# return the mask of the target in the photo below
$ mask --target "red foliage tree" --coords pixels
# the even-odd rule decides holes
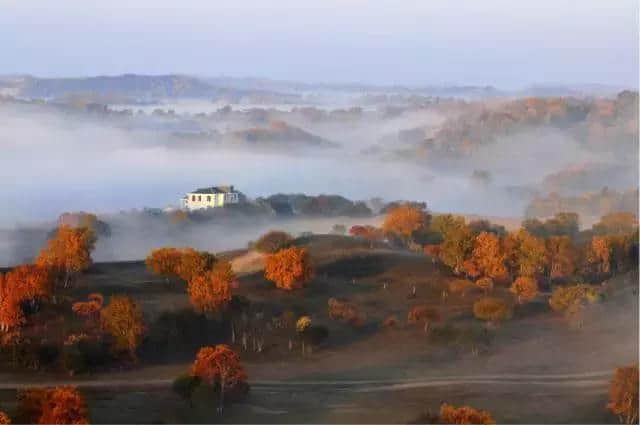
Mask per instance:
[[[231,393],[235,396],[244,396],[248,390],[247,376],[238,355],[227,345],[221,344],[213,347],[209,346],[201,348],[198,352],[195,360],[191,368],[191,375],[200,377],[205,382],[211,385],[218,387],[220,391],[220,405],[224,405],[224,399],[225,393]]]

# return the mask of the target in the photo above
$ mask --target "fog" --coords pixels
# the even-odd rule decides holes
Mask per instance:
[[[191,119],[195,111],[210,112],[201,102],[180,102],[189,115],[159,116],[147,113],[142,115],[96,114],[32,104],[0,103],[0,142],[3,152],[0,162],[0,176],[7,182],[1,196],[0,229],[52,226],[62,212],[85,211],[96,213],[111,224],[124,216],[118,212],[177,205],[183,194],[198,187],[231,184],[251,199],[277,193],[336,194],[354,200],[366,200],[377,196],[389,201],[402,199],[426,202],[432,211],[466,213],[520,218],[529,199],[513,196],[507,187],[540,188],[545,176],[576,164],[592,161],[607,161],[615,165],[617,160],[607,155],[586,152],[577,142],[558,130],[540,128],[530,132],[515,134],[478,147],[465,157],[437,160],[419,157],[401,160],[394,156],[394,150],[416,147],[412,143],[398,139],[398,131],[418,129],[428,138],[449,115],[434,107],[401,107],[398,114],[388,116],[383,109],[354,112],[343,110],[314,121],[299,112],[267,110],[268,120],[285,120],[289,125],[336,143],[339,147],[317,148],[303,143],[266,146],[192,142],[175,136],[174,132],[191,126],[200,132],[214,128],[234,130],[266,126],[242,111],[241,105],[234,105],[232,115],[212,115],[205,119]],[[270,227],[290,228],[294,232],[306,230],[326,232],[334,222],[271,222],[253,221],[180,233],[164,234],[162,229],[146,234],[147,242],[139,249],[131,244],[138,238],[132,223],[119,222],[113,239],[123,243],[116,248],[98,245],[95,256],[100,259],[136,259],[153,244],[177,243],[215,250],[238,248]],[[23,248],[17,249],[5,240],[0,251],[0,265],[23,260]],[[475,170],[489,170],[490,180],[479,183],[470,178]],[[382,149],[379,154],[364,153],[374,147]]]

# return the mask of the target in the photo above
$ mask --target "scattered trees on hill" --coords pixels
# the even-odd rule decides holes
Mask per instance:
[[[265,278],[275,283],[276,288],[290,290],[302,287],[311,279],[313,272],[308,252],[305,248],[291,247],[268,256],[266,261],[265,270]]]
[[[46,247],[40,251],[35,263],[39,266],[48,268],[55,276],[57,283],[66,288],[69,286],[77,275],[91,265],[91,252],[94,248],[96,237],[94,233],[91,229],[84,227],[76,228],[66,225],[62,225],[58,227],[55,237],[49,240]]]
[[[226,261],[220,261],[215,263],[212,269],[202,274],[194,275],[188,283],[188,290],[191,302],[195,310],[202,313],[211,314],[218,312],[230,302],[232,297],[231,292],[231,284],[235,278],[230,263]]]
[[[607,407],[612,413],[618,416],[623,423],[628,424],[637,423],[638,417],[639,393],[639,371],[638,366],[618,367],[609,389],[609,400]]]
[[[142,340],[145,330],[142,313],[136,303],[129,296],[112,296],[109,303],[106,308],[102,309],[100,313],[100,321],[102,330],[114,338],[114,349],[116,353],[127,352],[132,359],[137,359],[136,351]]]
[[[26,423],[47,424],[69,424],[80,425],[89,423],[88,410],[87,404],[83,395],[74,387],[56,387],[47,389],[30,389],[23,391],[19,394],[19,414],[21,421]]]
[[[527,276],[520,276],[513,282],[509,290],[512,293],[516,296],[519,304],[525,303],[534,300],[538,294],[538,284],[535,278]]]
[[[495,421],[489,412],[481,410],[479,410],[469,406],[462,406],[458,407],[445,403],[441,405],[438,423],[455,425],[466,424],[491,425],[495,425]]]
[[[473,304],[473,312],[475,317],[479,319],[487,322],[491,325],[495,325],[511,317],[512,313],[511,306],[503,299],[495,297],[482,297]]]
[[[253,246],[257,251],[268,254],[272,254],[282,249],[290,247],[293,242],[293,237],[289,234],[283,231],[276,230],[272,230],[263,235],[255,242]]]

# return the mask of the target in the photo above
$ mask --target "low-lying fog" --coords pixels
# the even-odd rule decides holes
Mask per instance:
[[[292,118],[291,124],[340,144],[338,148],[275,152],[225,149],[203,145],[181,145],[181,140],[167,138],[166,124],[147,115],[117,119],[14,104],[0,104],[0,144],[3,154],[0,160],[0,175],[6,183],[1,196],[0,229],[46,221],[53,222],[62,212],[83,210],[103,215],[125,210],[176,205],[185,192],[200,187],[231,183],[250,198],[278,193],[338,194],[353,200],[381,197],[388,201],[402,199],[425,201],[433,211],[483,214],[497,216],[521,216],[527,200],[508,196],[506,186],[539,184],[544,176],[572,164],[596,159],[594,155],[581,150],[574,141],[550,131],[511,137],[475,151],[472,157],[425,166],[418,162],[402,162],[364,154],[362,150],[379,144],[384,135],[399,130],[436,125],[442,119],[432,112],[409,111],[395,118],[374,120],[370,117],[354,122],[303,123]],[[234,235],[243,234],[236,244],[212,243],[210,235],[204,243],[196,233],[183,243],[219,250],[241,246],[272,224],[260,224],[232,230]],[[492,180],[479,185],[470,178],[474,170],[491,170]],[[126,244],[113,255],[97,251],[98,258],[128,258]],[[0,252],[0,264],[8,263],[7,255]]]

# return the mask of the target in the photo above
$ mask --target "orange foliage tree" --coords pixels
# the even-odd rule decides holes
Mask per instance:
[[[292,247],[280,251],[267,257],[265,268],[265,278],[274,282],[277,288],[290,290],[304,286],[312,277],[313,272],[308,251],[304,248]]]
[[[382,227],[385,233],[395,235],[407,242],[411,240],[415,232],[427,230],[430,220],[429,214],[419,207],[406,204],[398,206],[389,211],[386,216]]]
[[[15,267],[5,275],[5,283],[11,291],[17,292],[17,297],[21,300],[34,300],[38,298],[48,298],[53,292],[53,280],[49,269],[48,268],[30,264],[24,264]]]
[[[87,403],[83,395],[74,387],[56,387],[47,389],[29,389],[22,392],[19,395],[21,417],[24,422],[42,424],[89,424]]]
[[[593,266],[598,273],[609,273],[611,270],[611,253],[612,249],[610,239],[604,236],[594,236],[591,241],[591,243],[587,258],[588,263]]]
[[[179,249],[171,247],[164,247],[152,250],[145,260],[145,263],[148,269],[155,274],[165,277],[168,280],[173,277],[177,277],[177,271],[181,256],[181,252]]]
[[[194,276],[201,275],[212,268],[216,261],[216,257],[211,253],[204,251],[200,251],[190,248],[186,248],[182,252],[176,271],[177,275],[182,279],[187,282]]]
[[[483,297],[476,301],[473,306],[473,312],[475,317],[479,319],[487,322],[490,324],[496,324],[506,319],[510,318],[512,313],[511,308],[503,299],[495,297]]]
[[[360,327],[364,324],[366,317],[355,304],[348,302],[339,300],[335,298],[330,298],[328,301],[328,314],[331,319],[342,321],[356,327]]]
[[[621,420],[626,424],[630,424],[637,423],[638,417],[639,393],[639,371],[638,366],[616,368],[615,376],[610,385],[609,392],[609,402],[606,407],[613,413],[619,416]]]
[[[191,368],[191,375],[199,377],[205,382],[218,388],[220,392],[220,407],[224,404],[225,393],[231,393],[236,396],[244,396],[248,390],[247,377],[243,366],[238,355],[227,345],[223,344],[213,346],[202,347],[198,352],[195,360]]]
[[[527,276],[537,276],[543,273],[547,264],[546,248],[543,240],[533,236],[522,228],[517,234],[509,233],[503,240],[503,247],[505,255],[505,261],[512,276],[514,275]]]
[[[194,275],[189,282],[188,290],[192,304],[197,311],[208,314],[217,312],[224,308],[232,298],[231,291],[231,284],[235,278],[230,263],[226,261],[220,261],[215,264],[211,270],[202,274]]]
[[[487,277],[483,277],[485,278],[478,279],[475,283],[477,287],[481,289],[486,293],[491,292],[494,286],[494,283],[492,279]]]
[[[547,261],[549,265],[549,276],[552,280],[555,279],[565,278],[571,275],[575,270],[575,251],[571,239],[567,236],[551,236],[546,241]]]
[[[94,318],[99,315],[99,313],[103,306],[104,302],[104,298],[101,294],[97,293],[93,293],[88,295],[88,301],[84,302],[77,302],[72,305],[72,311],[77,315],[81,317],[88,318]]]
[[[526,276],[520,276],[513,282],[509,290],[512,293],[517,297],[518,303],[522,304],[523,303],[531,301],[538,295],[538,284],[535,278],[530,277]]]
[[[502,279],[506,276],[507,272],[504,262],[505,257],[498,237],[492,233],[486,232],[482,232],[474,239],[473,248],[469,262],[473,263],[473,267],[469,267],[476,273],[471,274],[467,273],[472,277],[482,276],[494,279]],[[463,267],[468,271],[468,265],[466,261]]]
[[[133,359],[136,359],[136,350],[140,343],[144,334],[145,330],[142,313],[137,305],[130,297],[124,296],[112,296],[107,307],[101,310],[100,315],[100,321],[101,327],[104,332],[113,336],[115,341],[114,349],[118,352],[127,351]]]
[[[289,234],[283,231],[275,230],[271,230],[260,237],[253,246],[253,248],[260,252],[271,254],[276,252],[282,249],[287,248],[293,243],[293,237]]]
[[[67,225],[60,225],[57,230],[55,237],[49,240],[46,247],[40,251],[35,263],[40,266],[49,268],[55,273],[57,281],[65,288],[69,286],[75,276],[87,268],[91,263],[91,251],[93,250],[96,239],[94,232],[87,227],[73,228]]]
[[[9,425],[12,423],[10,418],[5,412],[1,411],[0,412],[0,425]]]
[[[469,406],[462,406],[458,407],[445,403],[441,405],[439,419],[439,423],[444,424],[462,425],[463,424],[494,425],[496,423],[491,414],[487,411],[479,410]]]

